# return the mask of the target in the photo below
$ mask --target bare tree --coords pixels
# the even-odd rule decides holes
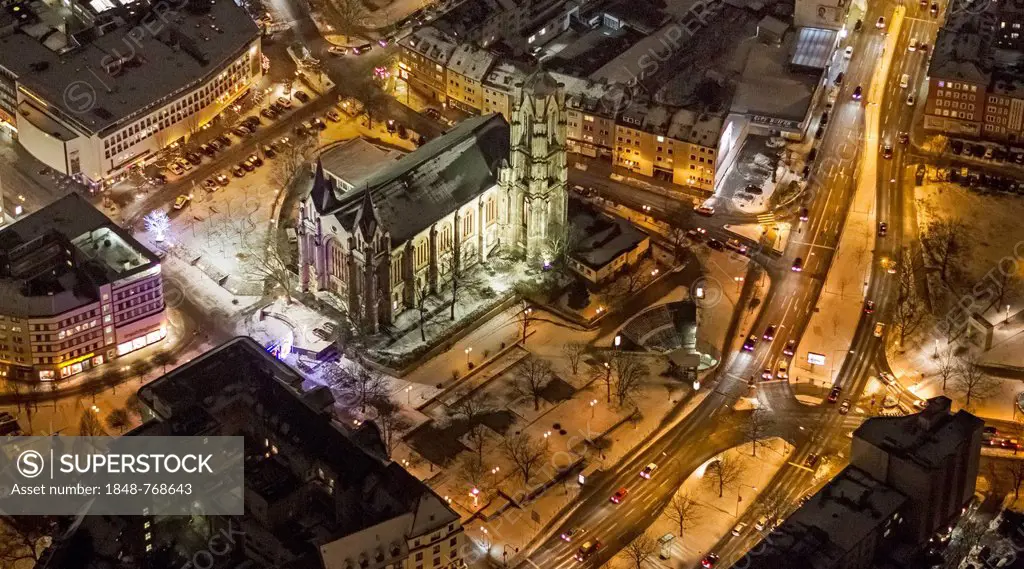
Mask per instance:
[[[285,296],[287,304],[292,302],[292,295],[298,275],[293,269],[292,253],[283,230],[275,229],[269,232],[265,239],[241,239],[241,253],[244,257],[242,271],[248,278],[259,281],[271,288],[279,289]]]
[[[269,178],[274,187],[282,189],[288,188],[294,178],[305,166],[312,150],[314,143],[314,139],[302,137],[296,137],[280,148],[272,162],[272,168]]]
[[[106,421],[107,425],[113,429],[117,430],[122,435],[131,422],[131,418],[129,412],[123,408],[119,408],[114,410],[107,416]]]
[[[686,530],[690,528],[699,518],[701,505],[686,492],[682,492],[675,495],[664,510],[664,514],[668,519],[676,524],[678,528],[678,536],[681,538]]]
[[[989,463],[989,469],[994,481],[1005,476],[1013,489],[1015,501],[1019,497],[1021,486],[1024,485],[1024,461],[1014,459],[1010,460]]]
[[[384,374],[377,370],[368,366],[352,363],[340,375],[337,384],[349,405],[359,407],[361,413],[366,413],[366,407],[372,403],[387,397],[389,390],[390,382]]]
[[[957,371],[957,362],[955,358],[951,347],[947,347],[943,352],[936,352],[937,358],[937,373],[942,382],[942,392],[946,394],[947,383],[956,377]]]
[[[612,367],[613,353],[608,351],[600,352],[595,355],[595,361],[590,370],[590,376],[592,380],[599,380],[604,382],[606,386],[606,403],[611,404],[611,398],[613,381],[612,374]]]
[[[767,442],[765,441],[766,435],[772,423],[769,412],[762,408],[758,408],[753,410],[749,416],[747,427],[747,433],[751,441],[752,449],[752,456],[756,458],[756,449],[760,446],[767,446]]]
[[[131,414],[137,417],[140,421],[144,422],[149,418],[150,414],[149,408],[145,405],[137,395],[133,393],[134,394],[129,395],[125,402],[125,409]]]
[[[522,477],[524,483],[528,483],[535,468],[541,464],[546,455],[546,449],[544,444],[535,440],[525,433],[505,437],[502,441],[501,446],[504,456],[515,465]]]
[[[521,305],[515,316],[521,330],[522,336],[521,341],[525,346],[528,335],[530,326],[536,318],[534,315],[534,309],[524,300]]]
[[[643,569],[644,564],[653,556],[658,546],[657,541],[646,532],[639,535],[622,549],[619,555],[626,560],[631,568],[636,569]]]
[[[521,362],[515,369],[513,380],[513,390],[521,396],[528,396],[532,398],[535,411],[539,410],[541,400],[544,390],[552,379],[552,369],[549,362],[536,356],[530,355]]]
[[[176,363],[178,357],[173,354],[165,350],[156,353],[153,357],[153,364],[162,368],[162,374],[167,375],[167,367]]]
[[[673,262],[678,263],[686,246],[689,242],[689,240],[685,230],[680,227],[673,227],[668,236],[672,246],[673,256]]]
[[[425,322],[427,310],[426,305],[426,300],[429,295],[427,287],[422,287],[417,296],[417,307],[420,333],[422,342],[426,342],[425,331]]]
[[[456,403],[452,406],[451,411],[453,415],[462,417],[471,427],[479,423],[481,417],[489,413],[493,410],[493,405],[489,396],[484,392],[476,392],[471,394],[467,393],[460,397]]]
[[[442,256],[439,269],[440,269],[443,277],[447,278],[451,293],[450,319],[455,320],[455,308],[459,301],[460,293],[471,290],[479,285],[480,281],[471,271],[463,270],[462,264],[454,248]]]
[[[966,228],[963,222],[958,218],[952,218],[942,219],[937,217],[928,223],[920,239],[925,252],[937,266],[941,277],[946,284],[955,290],[952,281],[953,269],[962,265],[961,261],[969,254],[970,245]]]
[[[53,531],[52,520],[46,516],[28,516],[10,517],[4,516],[0,521],[0,567],[7,569],[12,569],[23,566],[28,567],[34,566],[51,541]]]
[[[612,361],[615,379],[614,386],[615,393],[619,406],[623,405],[635,395],[640,392],[643,380],[650,375],[651,371],[638,355],[626,352],[615,351]]]
[[[478,460],[483,461],[484,449],[487,439],[487,426],[478,423],[471,426],[466,433],[465,437],[470,449],[477,456]]]
[[[720,499],[724,494],[724,488],[732,485],[737,482],[744,472],[743,463],[736,457],[727,454],[719,455],[717,460],[708,466],[705,473],[705,480],[718,489]]]
[[[477,455],[470,453],[459,456],[458,469],[458,474],[461,480],[470,488],[480,488],[484,486],[489,472],[485,465],[484,461]]]
[[[970,410],[972,401],[985,400],[993,394],[997,387],[998,379],[987,374],[981,366],[979,357],[973,353],[969,353],[959,358],[954,383],[954,388],[961,396],[965,398],[964,407]]]
[[[79,436],[104,436],[107,434],[96,414],[92,409],[86,409],[81,416],[79,424]]]
[[[400,434],[410,427],[411,423],[401,414],[401,406],[388,396],[375,398],[372,404],[378,415],[374,420],[379,430],[384,443],[388,458],[390,458],[401,439]]]
[[[1021,281],[1017,271],[1017,266],[1016,261],[1011,269],[1005,271],[1002,265],[1002,261],[1000,261],[997,267],[997,273],[991,280],[995,289],[995,296],[986,310],[990,309],[994,306],[998,309],[1009,299],[1016,298],[1020,290],[1021,285]]]
[[[915,269],[912,255],[908,249],[904,249],[898,266],[897,293],[895,307],[894,321],[898,329],[898,340],[899,346],[903,346],[907,337],[914,333],[924,321],[928,313],[924,301],[918,293],[914,277]]]
[[[562,354],[568,359],[573,375],[577,374],[581,359],[586,350],[586,345],[580,342],[571,341],[565,343],[562,348]]]

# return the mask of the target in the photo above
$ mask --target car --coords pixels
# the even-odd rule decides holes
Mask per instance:
[[[172,173],[179,176],[183,175],[186,171],[180,165],[175,162],[168,163],[167,169]]]
[[[872,300],[867,300],[864,305],[863,309],[864,313],[869,314],[873,313],[875,309],[875,302]]]
[[[876,22],[876,28],[880,29],[884,29],[885,27],[885,20],[884,16],[880,16]]]
[[[899,132],[897,137],[899,142],[900,143],[904,145],[908,144],[909,142],[909,134],[906,132],[903,131]]]
[[[906,100],[906,104],[909,106],[914,106],[916,102],[916,97],[912,94],[911,94],[907,96]]]
[[[194,168],[192,164],[183,158],[179,158],[174,161],[186,171],[190,171]]]
[[[292,107],[292,103],[290,99],[282,96],[275,101],[281,106],[286,109],[290,109]]]
[[[173,206],[175,210],[179,210],[183,208],[187,204],[191,201],[191,196],[187,195],[178,195],[175,200]]]
[[[427,117],[440,122],[445,122],[443,117],[439,110],[433,107],[425,109],[424,113]]]
[[[265,158],[270,159],[276,156],[277,151],[273,149],[271,145],[267,144],[263,144],[260,148]]]
[[[950,142],[951,149],[954,154],[959,155],[963,152],[964,148],[964,143],[960,140],[955,139]]]
[[[616,504],[621,503],[625,499],[629,492],[627,488],[621,487],[610,497],[610,501]]]
[[[249,155],[247,159],[249,161],[255,166],[258,167],[263,166],[264,162],[256,153],[252,153],[254,154]]]
[[[826,125],[821,125],[819,124],[818,128],[816,130],[815,135],[815,139],[821,139],[824,134],[825,133]]]
[[[214,180],[218,185],[223,187],[229,185],[230,180],[226,174],[220,173],[215,176]]]
[[[878,223],[878,236],[883,237],[887,235],[887,222],[882,221]]]
[[[883,145],[882,154],[884,159],[891,159],[893,155],[893,149],[892,145],[887,143]]]
[[[807,180],[811,171],[811,167],[808,163],[808,165],[805,165],[801,172],[801,177],[803,180]]]
[[[1000,445],[1003,449],[1016,450],[1021,450],[1021,445],[1017,439],[1010,438],[1012,439],[1003,439]]]
[[[738,522],[731,531],[732,535],[737,537],[741,535],[743,531],[747,528],[748,524],[745,522]]]
[[[211,192],[216,191],[219,187],[216,181],[211,178],[203,180],[201,185],[206,191]]]
[[[312,124],[314,128],[321,131],[325,130],[327,127],[326,123],[318,117],[313,119],[312,120]]]
[[[202,164],[202,158],[200,154],[195,152],[189,152],[185,154],[185,159],[191,164],[196,166]]]
[[[755,529],[759,531],[763,531],[771,528],[772,517],[767,514],[763,514],[755,523]]]
[[[897,266],[896,262],[892,260],[887,257],[882,257],[881,264],[888,274],[895,274]]]
[[[250,116],[241,121],[241,124],[245,125],[251,129],[255,130],[261,123],[260,119],[256,116]]]
[[[852,57],[854,51],[853,46],[846,46],[844,53],[844,57],[847,59],[853,58]]]
[[[209,157],[215,156],[216,152],[216,148],[207,143],[205,143],[200,145],[199,150],[204,154]]]
[[[354,55],[361,55],[366,53],[372,50],[373,45],[369,43],[358,46],[352,47],[350,52]]]
[[[231,128],[231,132],[237,136],[244,138],[250,136],[253,132],[241,125]]]
[[[269,120],[275,120],[279,115],[279,113],[271,107],[267,107],[260,111],[260,115],[263,116]]]
[[[783,354],[787,356],[792,356],[795,354],[796,344],[796,340],[789,340],[783,350]]]
[[[151,180],[155,184],[159,185],[163,185],[167,184],[168,180],[166,175],[158,172],[153,175]]]
[[[854,32],[858,32],[862,29],[863,23],[862,19],[858,19],[855,23],[854,28]]]
[[[986,147],[985,151],[983,155],[983,158],[987,160],[991,160],[992,159],[994,155],[994,151],[992,147]]]
[[[831,390],[829,394],[827,399],[829,403],[836,403],[841,392],[841,386],[834,386]]]
[[[808,221],[809,217],[809,211],[807,207],[802,207],[804,208],[801,208],[799,217],[800,221],[804,221],[804,222]]]
[[[883,334],[885,328],[885,324],[881,322],[877,322],[875,326],[873,332],[873,336],[877,338],[881,338]]]
[[[303,91],[300,90],[295,92],[293,96],[302,103],[307,103],[311,100],[310,96]]]
[[[761,379],[766,381],[770,380],[774,377],[770,368],[764,368],[761,374]]]
[[[214,139],[224,147],[228,147],[232,145],[232,142],[230,138],[223,134]]]
[[[930,7],[930,14],[934,17],[938,15],[939,10],[939,6],[937,2],[933,2]]]
[[[771,341],[775,338],[776,325],[768,325],[763,335],[763,339],[767,341]]]
[[[705,569],[714,569],[719,561],[719,556],[714,553],[709,553],[703,558],[701,562],[701,566]]]
[[[573,538],[583,533],[585,531],[582,529],[574,526],[568,528],[560,534],[561,539],[567,542],[571,542]]]
[[[910,76],[910,75],[905,73],[901,75],[899,84],[901,88],[905,89],[909,86]]]
[[[749,335],[742,346],[743,351],[753,351],[756,346],[757,338],[753,335]]]
[[[333,110],[329,110],[325,115],[331,122],[340,122],[341,116],[337,112]]]
[[[855,88],[852,95],[852,99],[857,101],[861,100],[862,96],[862,87],[859,85],[855,87]]]
[[[697,206],[694,211],[698,214],[705,216],[710,216],[714,215],[715,211],[714,207],[706,206]]]
[[[602,543],[598,540],[594,540],[592,541],[588,541],[581,545],[578,549],[574,557],[577,561],[582,562],[587,560],[602,548]]]
[[[809,468],[815,468],[817,465],[820,459],[819,455],[815,453],[811,453],[805,458],[804,465]]]
[[[803,260],[800,256],[794,259],[791,269],[794,272],[802,272],[803,264]]]
[[[284,106],[278,101],[275,101],[270,104],[269,108],[275,112],[279,116],[285,114],[288,110],[288,108]]]
[[[251,172],[255,170],[256,166],[250,160],[246,159],[237,165],[241,167],[247,172]]]
[[[839,72],[841,73],[838,73],[834,81],[835,86],[841,85],[845,77],[845,73],[843,72]]]
[[[986,151],[986,146],[979,144],[973,144],[971,147],[971,154],[975,157],[979,158],[983,157]]]
[[[231,173],[236,177],[240,178],[244,177],[246,173],[246,169],[240,164],[236,164],[230,168]]]
[[[658,467],[658,465],[654,463],[649,463],[640,473],[640,477],[647,479],[651,479]]]
[[[999,435],[999,432],[997,428],[992,426],[986,426],[983,430],[982,436],[983,440],[989,440]]]
[[[348,48],[343,46],[332,46],[328,48],[328,53],[335,56],[340,56],[348,54]]]
[[[928,43],[924,42],[920,43],[918,49],[922,52],[927,52],[929,48],[929,47]]]
[[[732,250],[741,254],[746,254],[748,250],[747,246],[738,240],[734,238],[729,238],[726,242],[726,247]]]
[[[918,42],[917,38],[912,38],[909,43],[908,46],[908,51],[912,52],[916,51],[918,46]]]
[[[807,162],[812,162],[816,159],[817,153],[817,149],[815,148],[811,148],[807,156]]]
[[[844,415],[848,414],[850,409],[851,405],[850,399],[845,399],[841,404],[839,408],[839,414]]]
[[[786,380],[789,378],[788,371],[788,363],[784,360],[779,362],[775,377],[780,380]]]
[[[827,124],[829,120],[830,116],[828,110],[824,111],[823,112],[820,120],[822,124]]]
[[[695,243],[699,243],[703,241],[703,234],[695,229],[691,229],[686,232],[686,237]]]
[[[712,249],[719,251],[725,251],[725,246],[719,240],[712,238],[707,241],[707,246]]]

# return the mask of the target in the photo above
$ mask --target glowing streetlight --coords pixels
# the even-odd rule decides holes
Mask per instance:
[[[594,418],[596,410],[596,406],[598,402],[598,400],[596,399],[592,399],[589,403],[590,406],[592,410],[592,418]]]
[[[467,347],[464,351],[466,355],[467,366],[469,363],[470,354],[472,351],[472,347]]]

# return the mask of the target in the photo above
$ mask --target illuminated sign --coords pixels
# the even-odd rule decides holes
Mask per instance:
[[[808,363],[814,365],[824,365],[826,361],[825,355],[817,353],[812,352],[808,352],[807,359]]]

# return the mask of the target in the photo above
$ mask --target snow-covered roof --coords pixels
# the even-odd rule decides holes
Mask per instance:
[[[343,181],[350,186],[359,187],[378,170],[398,160],[404,154],[394,150],[385,150],[361,138],[354,138],[337,145],[322,153],[320,157],[324,170],[331,175]],[[345,197],[339,194],[339,198]]]
[[[507,122],[499,113],[467,119],[445,134],[429,142],[368,179],[366,185],[371,194],[376,215],[383,229],[390,233],[394,245],[406,241],[497,183],[498,168],[507,158],[509,150],[509,131]],[[332,215],[349,231],[355,226],[357,214],[363,201],[363,190],[347,194],[336,207],[319,213]]]
[[[456,48],[450,58],[448,66],[448,70],[477,81],[482,81],[493,64],[496,58],[490,51],[477,48],[467,41]]]
[[[573,258],[595,270],[599,270],[623,255],[637,248],[645,241],[649,239],[648,235],[625,220],[596,211],[576,200],[569,200],[569,221],[584,237],[580,239],[575,250],[572,254]]]
[[[456,44],[448,40],[443,34],[433,27],[424,27],[399,40],[399,44],[425,57],[442,65],[447,65],[450,58],[456,48]]]

